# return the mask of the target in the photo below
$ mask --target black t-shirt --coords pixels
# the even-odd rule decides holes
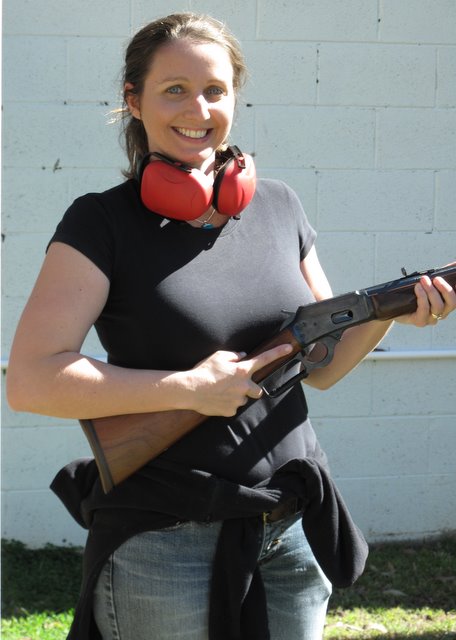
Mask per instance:
[[[256,569],[262,521],[258,516],[292,497],[300,499],[303,511],[302,525],[316,557],[329,578],[339,587],[352,583],[363,570],[368,549],[327,471],[325,459],[307,416],[307,408],[301,385],[297,385],[276,400],[265,397],[240,411],[234,418],[211,418],[106,495],[102,490],[94,460],[77,460],[60,471],[51,486],[77,521],[90,530],[85,550],[82,591],[68,639],[101,639],[92,615],[92,594],[100,571],[110,554],[130,536],[185,520],[208,521],[223,520],[214,561],[210,600],[210,635],[219,638],[242,628],[242,638],[266,637],[267,612],[260,572]],[[84,195],[69,208],[52,239],[69,244],[90,258],[111,280],[107,304],[95,325],[111,362],[123,367],[187,369],[217,349],[251,350],[278,330],[284,319],[282,308],[291,311],[314,300],[298,266],[312,246],[315,236],[294,193],[281,182],[260,179],[254,199],[238,220],[230,219],[223,228],[207,231],[164,219],[148,211],[140,202],[137,184],[132,180],[104,193]]]
[[[300,271],[300,262],[313,246],[315,235],[294,192],[280,181],[259,179],[254,199],[238,219],[230,218],[224,227],[208,230],[193,227],[184,222],[169,221],[149,211],[141,202],[136,181],[130,180],[101,194],[89,194],[77,199],[69,208],[51,240],[67,243],[91,259],[110,278],[109,298],[95,326],[110,363],[129,368],[172,370],[186,370],[219,349],[249,352],[279,329],[285,318],[283,310],[295,311],[298,306],[312,302],[313,296]],[[251,486],[270,477],[279,466],[296,457],[324,459],[307,416],[307,408],[302,388],[298,385],[277,400],[265,397],[239,412],[235,418],[210,418],[161,456],[187,468],[200,469],[226,479]]]

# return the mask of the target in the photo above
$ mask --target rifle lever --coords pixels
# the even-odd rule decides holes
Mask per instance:
[[[305,367],[302,371],[295,375],[290,377],[287,381],[278,387],[268,390],[263,384],[262,388],[265,394],[270,397],[275,398],[281,395],[288,390],[297,383],[305,378],[310,374]]]
[[[275,398],[283,394],[296,384],[307,377],[313,369],[324,367],[333,359],[335,346],[340,340],[344,330],[340,330],[327,335],[318,340],[314,345],[309,345],[302,350],[292,362],[301,362],[302,369],[299,373],[292,376],[282,384],[269,390],[264,384],[270,376],[263,380],[262,388],[265,394],[270,397]],[[324,355],[317,360],[313,360],[310,356],[316,352],[321,352],[320,346],[324,346],[325,350]]]

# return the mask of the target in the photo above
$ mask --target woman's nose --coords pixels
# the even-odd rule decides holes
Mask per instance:
[[[210,118],[209,104],[204,95],[200,94],[191,97],[186,110],[188,114],[192,117],[197,117],[205,119],[205,120]]]

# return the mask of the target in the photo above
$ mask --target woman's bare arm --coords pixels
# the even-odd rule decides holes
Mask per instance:
[[[239,406],[246,403],[246,397],[259,397],[261,390],[251,379],[252,373],[287,353],[289,346],[281,346],[250,360],[239,362],[242,356],[231,352],[220,351],[187,372],[127,369],[100,362],[81,354],[80,349],[89,330],[103,309],[109,293],[109,281],[105,274],[80,252],[62,243],[54,243],[50,247],[32,293],[20,320],[12,348],[7,378],[8,401],[12,409],[65,418],[91,418],[111,415],[180,409],[192,409],[208,415],[233,415]]]

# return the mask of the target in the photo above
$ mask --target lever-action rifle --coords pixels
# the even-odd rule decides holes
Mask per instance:
[[[252,378],[256,383],[261,383],[266,394],[276,397],[304,378],[314,369],[325,366],[332,360],[335,346],[346,329],[375,319],[386,320],[415,311],[417,306],[414,286],[424,274],[432,279],[441,275],[451,286],[456,287],[456,265],[407,274],[403,268],[403,278],[300,307],[280,331],[247,355],[247,359],[281,344],[292,344],[292,352],[255,372]],[[81,425],[92,449],[99,471],[103,488],[106,493],[208,418],[192,410],[172,410],[168,411],[132,414],[80,420]],[[301,362],[301,371],[276,388],[267,389],[267,380],[272,374],[296,360]]]

